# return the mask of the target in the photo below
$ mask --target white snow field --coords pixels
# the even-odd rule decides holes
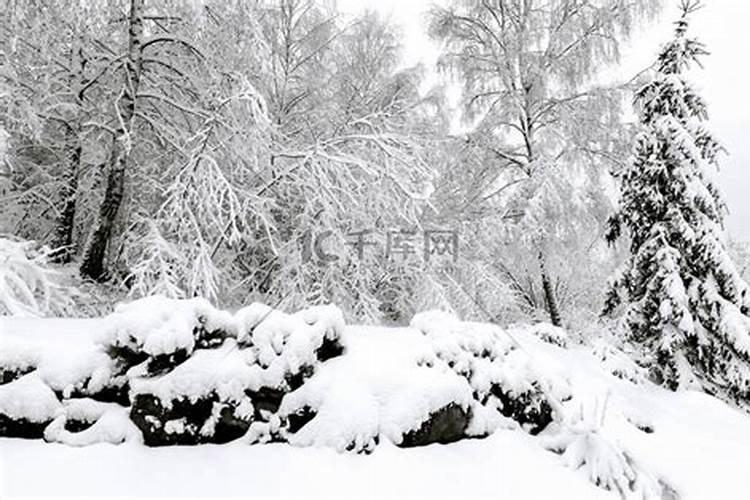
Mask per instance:
[[[174,301],[155,297],[121,307],[108,318],[88,320],[0,318],[0,434],[22,421],[39,439],[0,438],[0,496],[298,496],[355,497],[412,496],[523,498],[674,498],[697,499],[748,498],[745,472],[750,464],[750,417],[710,396],[693,392],[671,393],[651,384],[623,355],[602,344],[593,349],[570,344],[561,330],[544,324],[503,329],[487,324],[463,322],[438,311],[417,315],[407,329],[346,325],[335,307],[315,308],[290,315],[256,304],[233,315],[212,308],[202,300]],[[119,383],[127,387],[126,402],[100,402],[103,389]],[[196,409],[206,400],[206,419],[197,426],[191,417],[175,417],[183,404]],[[258,395],[270,387],[278,388],[276,406]],[[342,346],[323,357],[318,353],[327,340]],[[225,336],[207,340],[204,334],[218,328]],[[124,357],[112,354],[112,346],[129,349]],[[69,427],[70,422],[89,422],[84,428]],[[192,446],[150,446],[146,444],[196,444]]]

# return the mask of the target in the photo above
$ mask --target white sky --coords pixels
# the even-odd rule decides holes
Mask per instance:
[[[750,102],[746,99],[744,90],[750,86],[750,0],[703,0],[707,7],[693,15],[692,32],[706,43],[711,54],[704,59],[704,69],[694,72],[693,80],[702,88],[703,96],[708,100],[711,121],[709,125],[730,152],[723,159],[719,178],[730,212],[728,227],[732,234],[741,239],[750,241]],[[429,64],[435,61],[437,48],[427,39],[422,20],[424,13],[435,0],[338,0],[338,5],[345,11],[356,12],[367,8],[377,10],[388,15],[403,27],[406,63],[423,62]],[[659,22],[645,28],[627,51],[623,63],[625,72],[631,75],[646,67],[653,61],[660,45],[672,35],[671,21],[677,18],[677,0],[667,0],[668,8]]]

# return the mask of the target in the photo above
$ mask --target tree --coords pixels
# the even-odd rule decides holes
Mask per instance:
[[[449,8],[435,8],[431,14],[431,35],[446,45],[441,64],[461,78],[465,117],[472,127],[467,139],[478,151],[480,174],[476,192],[469,197],[473,214],[479,214],[485,224],[491,216],[516,245],[521,244],[523,253],[533,255],[549,317],[554,324],[560,324],[559,299],[550,257],[572,233],[581,242],[580,220],[577,216],[586,204],[575,204],[581,198],[581,184],[589,183],[585,190],[600,197],[607,191],[601,187],[604,177],[602,173],[616,161],[622,135],[621,114],[621,92],[596,84],[600,71],[618,59],[620,42],[629,36],[638,20],[655,12],[660,2],[624,0],[593,1],[589,0],[486,0],[457,2]],[[603,201],[595,201],[589,205],[601,206]]]
[[[135,117],[137,95],[143,66],[142,53],[144,42],[144,0],[131,0],[128,21],[128,47],[124,62],[124,77],[120,92],[115,103],[118,123],[114,136],[105,193],[99,211],[99,215],[81,266],[81,274],[94,279],[101,279],[105,274],[105,252],[110,241],[116,217],[124,196],[125,177],[133,144],[133,121]]]
[[[657,61],[655,75],[635,94],[635,105],[639,113],[640,131],[636,143],[634,161],[620,174],[621,198],[619,211],[611,218],[608,238],[613,241],[626,231],[630,239],[630,256],[623,271],[614,280],[604,311],[611,314],[620,303],[624,305],[626,322],[633,340],[643,348],[657,379],[670,388],[696,387],[746,400],[750,394],[750,293],[729,256],[724,230],[725,205],[711,176],[722,148],[704,124],[708,118],[706,103],[684,74],[707,53],[703,43],[688,35],[689,16],[700,7],[696,0],[682,0],[682,17],[677,21],[674,38],[662,48]]]
[[[95,89],[96,78],[87,81],[87,75],[98,70],[98,61],[89,61],[90,54],[84,51],[86,32],[95,32],[98,18],[94,1],[84,6],[61,0],[53,2],[28,2],[23,5],[11,1],[6,10],[8,22],[0,32],[0,42],[3,46],[4,70],[0,76],[0,86],[5,86],[7,93],[0,93],[0,118],[12,134],[14,171],[11,177],[13,192],[5,223],[15,227],[15,231],[28,237],[46,239],[56,248],[55,259],[66,261],[74,254],[77,241],[75,228],[79,177],[83,169],[82,142],[93,137],[95,130],[87,122],[95,107],[87,94]],[[24,205],[26,213],[18,218],[13,209]]]

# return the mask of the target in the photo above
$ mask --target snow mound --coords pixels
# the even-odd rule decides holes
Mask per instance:
[[[384,329],[361,327],[351,327],[346,330],[343,341],[347,355],[326,362],[302,387],[284,397],[279,414],[288,421],[287,438],[290,443],[301,446],[329,446],[338,450],[371,451],[382,436],[397,444],[409,444],[424,423],[450,406],[459,422],[451,440],[463,438],[471,400],[471,389],[466,381],[457,375],[437,357],[428,339],[414,329]]]
[[[228,336],[237,336],[236,324],[231,314],[216,309],[204,299],[200,298],[185,300],[171,299],[158,295],[118,305],[114,313],[107,318],[109,326],[106,343],[114,350],[121,350],[134,356],[144,356],[155,364],[168,357],[187,356],[195,349],[196,345],[209,345]]]
[[[495,325],[475,322],[464,322],[443,312],[429,312],[416,315],[410,325],[424,334],[434,348],[436,356],[470,384],[474,399],[482,407],[477,409],[477,415],[487,415],[489,410],[495,410],[515,421],[530,433],[535,434],[544,429],[554,418],[553,411],[556,402],[569,396],[570,390],[563,377],[558,373],[548,373],[542,365],[538,364],[514,338],[514,334]],[[485,433],[493,431],[492,424],[477,424],[477,433]],[[535,335],[534,327],[528,331]]]
[[[129,418],[128,409],[113,403],[104,403],[86,398],[64,401],[55,418],[44,430],[44,441],[61,443],[71,446],[87,446],[98,443],[120,444],[129,440],[140,441],[141,435],[137,428]]]
[[[558,372],[549,373],[535,362],[510,333],[494,325],[461,321],[444,312],[428,312],[416,315],[409,328],[393,329],[358,327],[347,327],[342,339],[346,355],[323,364],[310,380],[284,398],[279,412],[283,437],[293,444],[303,446],[329,446],[336,449],[370,452],[382,437],[400,446],[408,446],[450,442],[472,436],[486,436],[501,426],[516,425],[533,434],[540,432],[555,418],[553,409],[557,400],[569,397],[570,389]],[[529,333],[541,338],[552,338],[558,346],[566,336],[552,327],[543,326]],[[262,430],[259,439],[267,437],[267,429]]]
[[[101,321],[93,320],[56,320],[59,329],[48,336],[29,331],[23,326],[33,324],[33,320],[13,318],[13,328],[7,326],[7,333],[0,337],[0,383],[7,383],[27,373],[34,371],[39,378],[55,392],[66,398],[79,393],[92,394],[100,392],[106,388],[112,375],[113,365],[110,359],[96,343],[100,336]]]
[[[283,388],[296,388],[301,382],[299,376],[310,372],[319,363],[342,353],[342,347],[339,341],[344,325],[343,313],[334,306],[317,306],[292,314],[287,314],[260,304],[254,304],[239,311],[236,316],[240,333],[237,342],[250,346],[257,364],[254,368],[255,384],[251,389],[257,390],[262,387]]]
[[[60,407],[60,403],[52,390],[34,373],[29,373],[9,383],[0,386],[0,436],[30,438],[41,438],[44,429],[52,420]]]
[[[54,417],[59,406],[59,402],[53,391],[34,373],[25,375],[10,383],[0,386],[0,413],[12,419],[19,420],[24,419],[30,422],[38,423],[48,421]]]

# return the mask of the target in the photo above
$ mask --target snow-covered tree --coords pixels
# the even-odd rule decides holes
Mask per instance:
[[[475,159],[465,165],[477,171],[466,187],[466,203],[456,208],[488,233],[503,235],[506,245],[495,253],[493,265],[498,263],[520,275],[510,281],[528,281],[524,267],[541,297],[531,307],[542,306],[552,323],[561,324],[559,278],[569,267],[570,259],[604,231],[607,211],[600,209],[606,205],[605,172],[618,158],[623,137],[621,89],[599,84],[602,70],[618,60],[620,46],[642,19],[648,18],[657,11],[662,2],[637,0],[495,0],[452,2],[448,7],[435,7],[431,13],[431,35],[446,47],[440,64],[461,80],[464,118],[471,130],[466,139]],[[569,248],[571,240],[578,245],[585,239],[590,240],[579,248]],[[499,247],[497,237],[484,244]],[[519,253],[522,259],[507,259]]]
[[[60,274],[49,265],[50,250],[33,242],[10,238],[0,235],[0,315],[31,316],[38,316],[46,314],[61,314],[70,313],[73,305],[72,295],[74,291],[63,285]]]
[[[706,103],[686,77],[687,70],[707,53],[703,43],[688,35],[689,17],[700,5],[693,0],[684,0],[674,37],[659,53],[655,75],[634,95],[641,129],[637,138],[634,161],[620,174],[621,190],[620,210],[612,217],[608,238],[613,242],[624,230],[630,238],[630,257],[623,271],[614,279],[604,312],[613,312],[621,302],[626,310],[625,320],[635,341],[640,344],[653,365],[654,375],[669,388],[696,387],[745,400],[750,394],[750,292],[729,256],[724,229],[725,205],[712,177],[722,148],[705,125],[708,116]]]

